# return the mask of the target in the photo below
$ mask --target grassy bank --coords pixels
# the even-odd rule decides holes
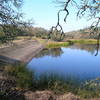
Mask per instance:
[[[52,48],[61,47],[65,47],[70,45],[70,43],[68,42],[48,42],[46,45],[47,48]]]
[[[100,97],[100,79],[93,80],[91,81],[87,81],[83,83],[79,83],[81,82],[77,79],[73,77],[67,76],[65,77],[67,78],[61,78],[60,76],[52,74],[50,75],[41,75],[41,76],[37,78],[36,76],[35,78],[34,72],[29,71],[25,65],[21,64],[22,65],[15,65],[5,66],[4,68],[4,72],[6,75],[6,76],[11,78],[12,76],[12,80],[15,80],[15,83],[14,83],[16,87],[14,87],[18,89],[18,90],[22,89],[25,90],[25,89],[33,91],[42,90],[48,90],[52,91],[56,94],[62,94],[70,92],[83,98],[87,98]],[[4,95],[6,91],[3,91],[2,94],[4,93]],[[8,91],[11,91],[11,87],[10,90]],[[0,93],[1,95],[1,90]]]
[[[85,44],[96,44],[97,42],[97,40],[93,39],[81,39],[77,40],[73,39],[75,40],[68,40],[72,42],[72,43]]]
[[[97,44],[97,40],[89,39],[91,40],[87,39],[82,40],[84,39],[80,40],[73,40],[72,39],[62,42],[57,42],[49,41],[46,43],[46,47],[49,48],[63,47],[64,47],[75,44]]]

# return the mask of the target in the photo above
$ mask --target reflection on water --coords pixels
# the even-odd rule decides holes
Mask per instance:
[[[89,44],[85,45],[86,44],[81,45],[77,44],[69,47],[73,49],[78,49],[87,51],[88,52],[92,54],[90,55],[95,55],[95,54],[97,50],[95,49],[97,49],[97,45],[94,44],[94,45]]]
[[[40,58],[41,57],[49,55],[48,56],[56,57],[61,56],[61,54],[63,54],[63,52],[61,48],[49,48],[47,49],[46,47],[45,49],[41,51],[38,55],[35,56],[35,58]]]
[[[36,74],[36,75],[47,74],[51,73],[61,75],[59,76],[65,77],[69,75],[80,78],[81,79],[93,79],[99,77],[100,77],[100,52],[98,56],[94,56],[96,51],[96,45],[72,45],[74,46],[70,46],[66,48],[53,48],[45,49],[42,51],[34,58],[32,60],[28,65],[28,68],[32,70],[35,70]]]

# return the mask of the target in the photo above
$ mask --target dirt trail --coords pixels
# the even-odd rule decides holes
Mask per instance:
[[[25,63],[29,62],[32,58],[33,57],[39,52],[41,51],[39,50],[42,50],[44,46],[37,41],[35,40],[26,40],[28,41],[23,41],[15,45],[9,47],[3,48],[0,49],[0,61],[7,62],[8,63],[12,63],[17,61],[21,62],[25,62]]]

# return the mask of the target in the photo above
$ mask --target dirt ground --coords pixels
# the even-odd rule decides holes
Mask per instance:
[[[79,97],[78,97],[71,93],[67,93],[62,95],[56,95],[51,91],[39,91],[33,92],[29,91],[24,94],[25,98],[25,100],[100,100],[98,97],[98,99],[96,98],[87,99],[83,99]]]

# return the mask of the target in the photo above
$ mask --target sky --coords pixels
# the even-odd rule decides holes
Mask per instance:
[[[56,1],[54,0],[24,0],[23,7],[22,6],[22,11],[24,14],[24,20],[31,19],[33,19],[34,23],[35,21],[34,27],[41,27],[46,29],[50,29],[51,27],[56,25],[57,23],[57,13],[60,8],[58,4],[57,4],[52,1]],[[72,8],[69,8],[70,13],[68,17],[67,16],[67,20],[66,24],[63,20],[65,13],[62,12],[60,16],[60,23],[62,26],[64,31],[67,32],[81,29],[85,28],[91,25],[92,22],[91,21],[87,21],[85,18],[79,19],[76,17],[76,10]]]

